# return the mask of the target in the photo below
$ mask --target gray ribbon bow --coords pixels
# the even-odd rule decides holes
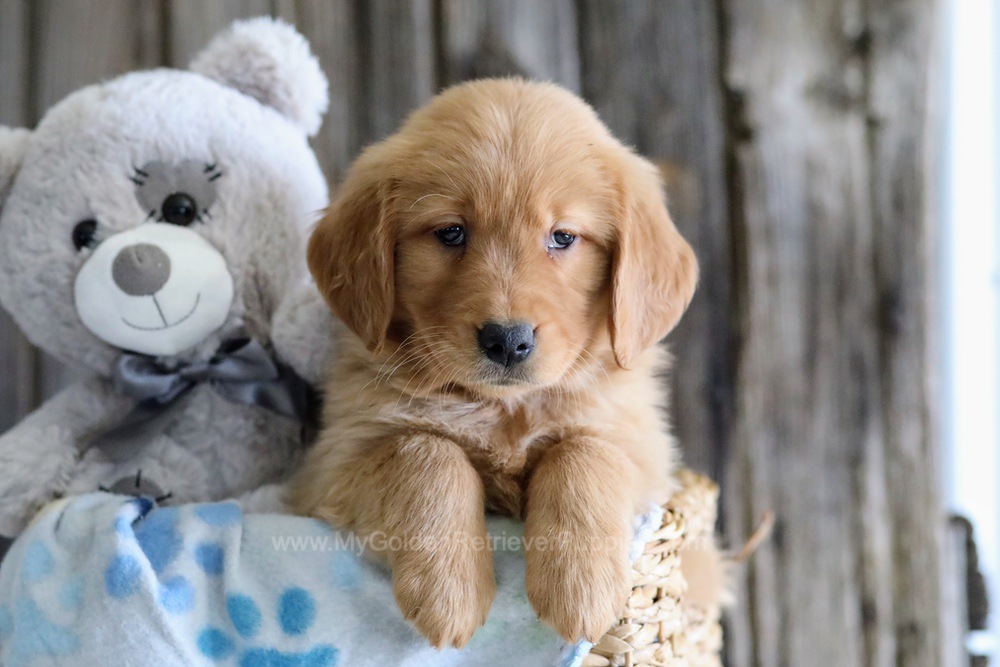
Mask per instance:
[[[168,405],[197,384],[208,382],[219,395],[232,402],[262,407],[290,418],[305,422],[309,419],[313,403],[310,386],[290,368],[278,363],[258,341],[246,338],[227,342],[211,359],[168,368],[151,357],[129,353],[120,356],[113,379],[117,389],[145,404]]]
[[[113,372],[113,384],[121,392],[137,400],[137,406],[115,426],[91,440],[86,446],[100,449],[108,460],[122,463],[134,459],[140,450],[168,426],[175,411],[181,409],[184,395],[198,384],[209,383],[215,392],[230,402],[261,407],[298,421],[307,429],[313,425],[318,407],[317,396],[312,387],[289,367],[276,361],[260,343],[249,338],[239,338],[225,342],[212,359],[168,366],[151,357],[132,353],[122,353]]]

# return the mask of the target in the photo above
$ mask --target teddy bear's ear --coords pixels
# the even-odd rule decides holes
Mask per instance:
[[[190,69],[237,90],[279,111],[303,129],[311,137],[317,132],[328,105],[328,83],[305,38],[287,23],[267,16],[235,22],[230,28],[216,36],[191,64]]]
[[[27,150],[28,142],[31,132],[25,129],[0,126],[0,209],[2,209],[16,174],[19,169]]]

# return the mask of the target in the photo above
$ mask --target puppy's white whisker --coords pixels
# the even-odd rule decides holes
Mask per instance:
[[[418,336],[437,330],[444,329],[445,327],[438,325],[417,330],[410,334],[384,362],[376,372],[375,377],[361,389],[365,389],[374,381],[376,389],[383,381],[387,381],[391,376],[411,359],[416,357],[420,349],[408,350],[406,348],[407,344]],[[400,355],[402,355],[400,361],[390,368],[387,374],[384,373],[386,366],[393,362]]]
[[[404,385],[400,392],[394,405],[394,411],[398,410],[399,402],[404,395],[407,394],[407,390],[414,379],[422,375],[427,366],[433,363],[437,363],[437,360],[431,355],[424,356],[413,370],[410,377]]]
[[[408,209],[409,212],[412,208],[425,199],[433,197],[438,197],[454,201],[459,201],[457,198],[452,196],[441,193],[431,193],[422,196],[418,198],[412,203]]]
[[[440,174],[444,176],[449,181],[456,191],[461,191],[458,185],[448,170],[444,169],[441,165],[435,164],[434,166]]]
[[[450,347],[450,342],[443,338],[429,342],[434,345],[427,344],[426,349],[428,359],[433,359],[433,364],[424,364],[425,367],[414,371],[414,375],[403,388],[401,395],[406,392],[412,379],[418,375],[422,376],[416,388],[410,394],[410,399],[407,405],[408,411],[415,397],[419,395],[425,386],[429,388],[437,384],[439,377],[445,372],[450,373],[454,362],[450,362],[436,358],[436,354],[446,350]]]
[[[425,385],[429,388],[432,388],[436,379],[443,370],[447,369],[449,365],[447,361],[439,363],[432,369],[427,372],[424,377],[412,393],[405,409],[409,411],[412,407],[413,402],[423,389]],[[434,377],[431,379],[430,373],[436,371]]]
[[[585,355],[591,361],[593,366],[603,373],[605,380],[610,383],[611,381],[610,375],[602,362],[585,347],[581,349],[581,354]],[[597,381],[596,377],[593,377],[594,385],[598,391],[602,391],[602,386]]]

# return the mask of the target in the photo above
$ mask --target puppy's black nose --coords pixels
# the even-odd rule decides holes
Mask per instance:
[[[535,338],[534,331],[531,325],[526,323],[507,323],[487,322],[481,327],[478,337],[479,344],[485,356],[494,362],[506,367],[510,367],[527,359],[535,347]]]

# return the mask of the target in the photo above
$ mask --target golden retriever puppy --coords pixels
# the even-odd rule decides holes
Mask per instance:
[[[404,615],[436,646],[464,645],[487,616],[496,589],[484,513],[485,509],[524,518],[528,597],[539,617],[567,639],[598,639],[616,619],[630,591],[628,551],[635,511],[672,493],[675,447],[663,418],[665,353],[654,345],[675,326],[692,297],[697,278],[696,258],[669,218],[657,169],[615,140],[588,105],[558,86],[513,79],[478,81],[450,88],[411,116],[398,133],[362,152],[310,241],[307,259],[320,291],[348,329],[327,386],[324,431],[289,490],[294,510],[378,539],[393,573],[395,596]]]

